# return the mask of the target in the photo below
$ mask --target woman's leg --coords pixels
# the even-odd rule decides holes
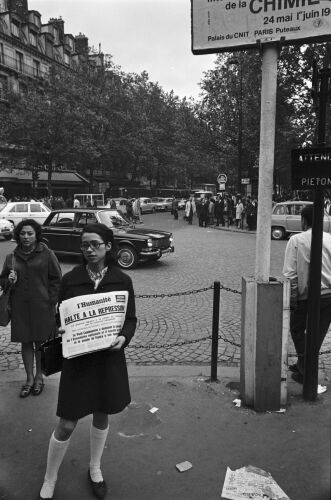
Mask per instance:
[[[108,421],[108,415],[103,413],[93,413],[93,421],[90,430],[90,463],[89,467],[90,475],[92,482],[97,483],[103,482],[103,477],[101,471],[101,460],[107,437],[109,428]]]
[[[26,342],[22,343],[22,357],[24,366],[26,373],[26,384],[32,386],[34,382],[34,375],[33,371],[34,365],[34,354],[33,343],[31,342]]]
[[[34,352],[36,367],[36,371],[34,381],[42,383],[43,381],[43,375],[41,369],[41,352],[38,350],[42,343],[43,342],[35,342],[35,348]]]
[[[77,424],[77,421],[72,421],[60,418],[57,426],[50,439],[47,460],[47,466],[43,485],[40,494],[40,498],[49,499],[53,497],[56,482],[59,469],[69,445],[71,435]]]

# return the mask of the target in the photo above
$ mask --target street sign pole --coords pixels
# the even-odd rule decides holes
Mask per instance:
[[[256,280],[264,282],[269,282],[270,270],[270,260],[271,240],[270,235],[272,202],[275,132],[276,108],[278,48],[276,44],[268,44],[263,46],[262,59],[262,74],[261,107],[260,142],[259,176],[258,197],[258,215],[257,222],[256,255],[255,274]]]
[[[305,364],[303,388],[303,399],[311,401],[317,399],[319,344],[320,312],[321,272],[321,262],[323,238],[324,198],[323,188],[319,187],[315,190],[312,237],[310,262],[309,283],[307,313],[306,343],[305,350]],[[321,78],[319,98],[319,108],[318,141],[319,145],[325,146],[326,134],[326,117],[328,98],[328,84],[330,76],[330,68],[324,68],[321,72]]]

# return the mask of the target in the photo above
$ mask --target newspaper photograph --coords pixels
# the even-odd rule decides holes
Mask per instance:
[[[79,296],[63,301],[60,305],[59,309],[62,328],[66,331],[62,338],[62,352],[64,358],[70,358],[109,348],[112,344],[122,328],[125,320],[128,298],[128,291],[111,292]]]

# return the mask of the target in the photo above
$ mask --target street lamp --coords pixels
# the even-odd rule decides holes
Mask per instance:
[[[227,62],[232,65],[236,65],[238,67],[239,79],[239,98],[237,99],[238,103],[238,155],[237,176],[237,190],[241,195],[242,183],[241,185],[242,171],[242,140],[243,118],[243,78],[242,63],[237,59],[231,59]]]

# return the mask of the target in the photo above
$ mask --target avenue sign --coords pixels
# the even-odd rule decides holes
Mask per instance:
[[[292,150],[292,189],[309,189],[324,188],[331,189],[331,147],[322,147],[317,146],[316,148],[302,149],[298,149]]]
[[[331,40],[331,2],[327,0],[191,0],[192,34],[192,50],[193,54],[211,53],[256,47],[261,43],[280,41],[285,44],[308,43],[315,41]]]

